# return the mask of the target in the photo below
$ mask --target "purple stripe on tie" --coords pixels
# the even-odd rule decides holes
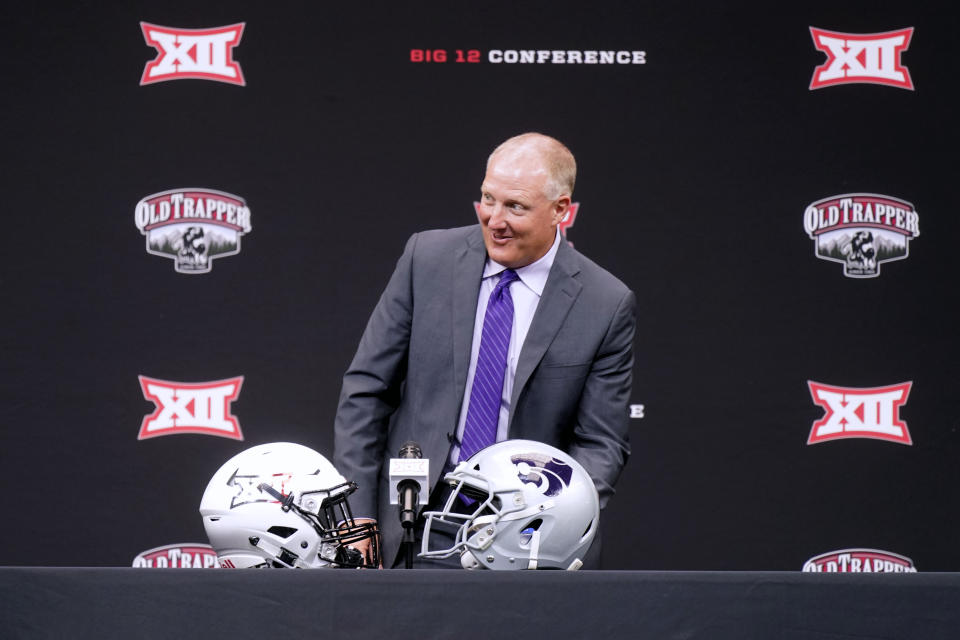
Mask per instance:
[[[502,274],[488,301],[481,335],[481,339],[459,456],[459,460],[465,460],[478,451],[494,443],[496,439],[510,337],[512,330],[514,310],[509,285],[520,278],[514,270],[506,269]]]

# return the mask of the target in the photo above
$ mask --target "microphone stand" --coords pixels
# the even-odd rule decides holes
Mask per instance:
[[[405,569],[413,569],[414,548],[415,544],[415,537],[413,527],[405,529],[404,534],[404,540],[403,542],[406,546]]]
[[[411,441],[406,443],[401,447],[398,457],[390,460],[390,481],[392,485],[396,480],[397,502],[400,508],[399,518],[404,532],[401,544],[405,551],[405,567],[409,569],[413,568],[415,537],[415,527],[418,515],[418,507],[421,491],[425,491],[428,485],[429,471],[429,460],[422,459],[421,449],[417,443]]]
[[[403,531],[402,545],[405,549],[405,569],[413,569],[415,538],[415,525],[417,517],[417,508],[419,484],[413,481],[405,481],[400,484],[400,499],[402,506],[400,518]]]

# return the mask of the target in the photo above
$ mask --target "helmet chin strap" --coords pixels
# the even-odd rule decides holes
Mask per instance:
[[[529,559],[527,569],[537,569],[540,540],[541,534],[539,530],[534,531],[531,537]]]
[[[541,536],[540,531],[538,530],[531,535],[530,546],[530,552],[526,569],[535,571],[538,567],[539,557],[539,548]],[[468,549],[464,549],[461,555],[461,566],[465,569],[472,570],[482,568],[482,566],[473,553]],[[565,570],[572,571],[580,569],[583,565],[582,559],[575,558]]]
[[[277,546],[258,538],[254,538],[249,541],[255,546],[263,551],[277,562],[289,568],[306,568],[301,559],[296,555],[281,547]]]

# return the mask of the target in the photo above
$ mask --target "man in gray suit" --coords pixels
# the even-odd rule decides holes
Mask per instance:
[[[498,405],[491,415],[489,438],[538,440],[569,452],[591,474],[604,506],[629,455],[627,405],[630,397],[635,296],[623,283],[562,241],[557,226],[568,213],[576,174],[575,158],[558,140],[539,134],[525,134],[507,140],[489,156],[476,226],[421,232],[411,237],[371,317],[344,380],[335,425],[334,466],[360,487],[351,499],[355,516],[380,520],[384,565],[393,565],[403,535],[395,506],[391,508],[387,461],[406,441],[417,441],[430,464],[430,486],[435,487],[443,472],[474,450],[471,398],[481,398],[485,369],[483,349],[485,314],[505,282],[512,307],[506,324],[509,341]]]

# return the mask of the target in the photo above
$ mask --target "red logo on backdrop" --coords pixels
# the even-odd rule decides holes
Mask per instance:
[[[144,398],[156,403],[156,411],[144,417],[138,436],[139,440],[160,436],[186,433],[210,435],[239,440],[243,440],[238,420],[229,411],[230,403],[238,397],[243,381],[243,377],[200,383],[188,383],[167,381],[150,378],[140,375],[139,379]]]
[[[807,444],[847,438],[865,438],[885,440],[910,445],[912,441],[906,423],[900,419],[899,410],[907,401],[912,381],[884,387],[860,388],[838,387],[808,380],[810,392],[814,402],[825,409],[825,416],[813,423]]]
[[[588,50],[566,49],[490,49],[486,55],[487,62],[497,64],[542,64],[587,66],[604,65],[646,65],[646,50]],[[409,51],[409,60],[413,63],[482,63],[484,55],[480,49],[451,49],[434,48],[428,49],[414,48]]]
[[[217,81],[244,86],[245,82],[240,66],[232,59],[233,48],[239,44],[245,23],[205,29],[190,29],[167,27],[141,22],[141,27],[146,43],[158,49],[158,56],[145,66],[140,85],[179,79],[200,79]]]
[[[579,208],[579,203],[572,202],[568,207],[568,211],[563,220],[559,223],[558,227],[564,239],[567,239],[567,229],[574,226],[575,219]],[[572,246],[574,244],[568,240]]]
[[[572,201],[568,208],[568,212],[562,221],[558,224],[558,228],[563,238],[568,241],[571,246],[574,244],[567,239],[567,229],[573,226],[576,218],[580,203]],[[473,205],[476,213],[479,215],[480,202],[474,201]]]
[[[810,559],[803,566],[802,572],[851,573],[917,573],[911,558],[884,551],[869,549],[848,549],[825,553]]]
[[[809,90],[841,84],[856,84],[860,83],[879,84],[914,90],[909,71],[901,62],[901,54],[908,48],[913,32],[913,27],[888,32],[869,34],[859,34],[836,32],[810,27],[810,31],[815,47],[827,55],[826,62],[815,69]]]
[[[213,548],[209,545],[197,543],[184,543],[162,546],[142,552],[134,558],[132,566],[139,568],[218,568],[217,555]]]

